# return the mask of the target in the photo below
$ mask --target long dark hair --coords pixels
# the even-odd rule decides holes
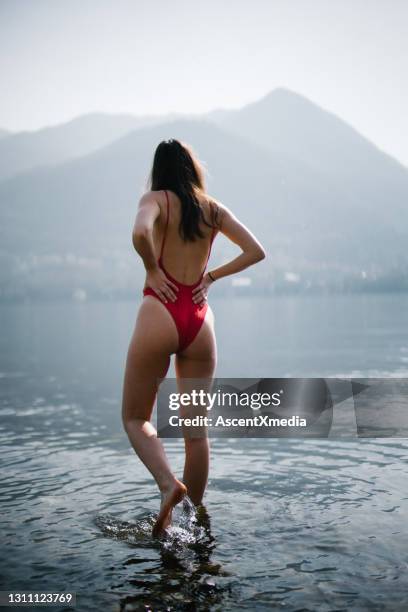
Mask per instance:
[[[147,187],[154,191],[168,189],[176,193],[180,200],[182,205],[179,231],[182,238],[187,241],[194,241],[205,236],[199,226],[200,218],[207,226],[212,227],[205,219],[199,198],[206,195],[204,173],[202,166],[190,146],[176,139],[171,139],[160,142],[156,149]]]

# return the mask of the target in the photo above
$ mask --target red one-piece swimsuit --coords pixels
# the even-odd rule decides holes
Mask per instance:
[[[178,288],[177,296],[174,302],[169,301],[165,304],[151,287],[145,287],[143,291],[143,296],[150,295],[160,300],[170,313],[175,323],[178,332],[179,344],[177,352],[184,350],[194,339],[198,333],[204,321],[208,306],[207,301],[201,306],[193,302],[192,297],[192,293],[195,287],[199,285],[205,273],[210,255],[213,241],[217,230],[213,227],[208,255],[204,269],[199,279],[196,283],[190,285],[182,283],[178,281],[168,273],[163,264],[163,251],[165,243],[169,218],[169,199],[167,191],[164,190],[166,197],[166,222],[165,227],[158,264],[168,279],[172,281]]]

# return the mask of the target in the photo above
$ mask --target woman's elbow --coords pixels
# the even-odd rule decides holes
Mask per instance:
[[[266,256],[266,252],[260,244],[255,244],[257,245],[252,245],[248,248],[243,250],[247,257],[248,265],[253,265],[263,260]]]
[[[260,244],[255,250],[254,253],[254,263],[256,263],[266,258],[266,252]]]

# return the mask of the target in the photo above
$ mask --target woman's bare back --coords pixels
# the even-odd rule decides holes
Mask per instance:
[[[179,232],[179,228],[181,217],[181,202],[178,195],[167,189],[169,200],[169,216],[164,250],[162,256],[164,266],[171,276],[181,283],[192,284],[196,282],[205,266],[210,247],[212,228],[200,220],[200,228],[204,236],[202,239],[198,238],[194,241],[184,241]],[[164,191],[156,191],[155,195],[160,208],[160,214],[153,230],[153,238],[157,259],[159,256],[166,225],[166,200]],[[200,203],[205,220],[211,225],[213,223],[211,205],[209,200],[203,199]]]

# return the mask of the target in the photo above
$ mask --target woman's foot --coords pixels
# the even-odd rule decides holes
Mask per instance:
[[[152,535],[156,537],[170,524],[172,511],[173,507],[179,503],[187,493],[187,488],[183,483],[176,479],[167,489],[161,491],[162,497],[160,510],[157,518],[152,530]]]

